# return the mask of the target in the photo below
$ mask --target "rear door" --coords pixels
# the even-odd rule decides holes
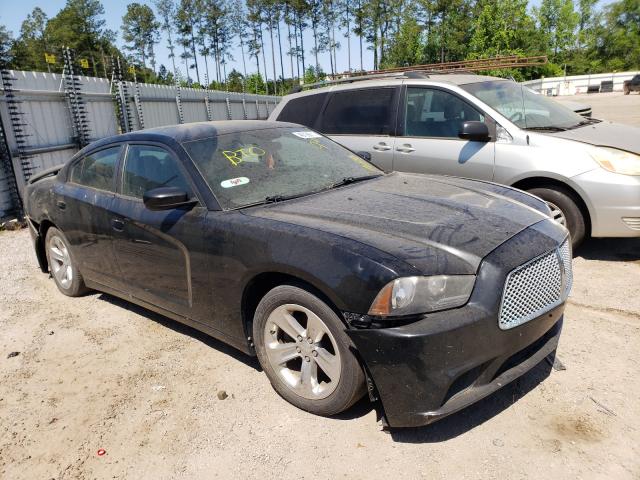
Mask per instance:
[[[147,210],[143,202],[143,196],[146,191],[163,186],[181,188],[193,198],[197,198],[194,187],[180,161],[173,151],[161,144],[132,143],[127,146],[127,150],[120,173],[118,193],[114,200],[111,222],[114,238],[114,250],[119,268],[132,296],[187,317],[192,317],[193,295],[193,263],[203,259],[197,255],[204,251],[203,222],[208,210],[199,203],[194,206],[158,211]]]
[[[466,121],[481,121],[487,123],[490,131],[495,130],[492,119],[453,92],[438,88],[415,86],[408,86],[404,92],[399,120],[398,136],[394,145],[393,169],[399,171],[450,175],[477,179],[492,180],[494,171],[495,143],[495,134],[490,142],[471,141],[460,139],[458,135],[462,123]]]
[[[331,93],[321,117],[318,128],[324,134],[355,152],[369,152],[375,165],[384,170],[392,170],[394,153],[394,137],[397,111],[399,87],[394,86],[335,91]]]
[[[68,240],[73,254],[85,279],[112,287],[118,280],[119,275],[113,254],[109,211],[115,195],[116,181],[116,168],[123,149],[123,145],[111,145],[88,153],[70,165],[67,181],[56,186],[54,204],[56,223]]]

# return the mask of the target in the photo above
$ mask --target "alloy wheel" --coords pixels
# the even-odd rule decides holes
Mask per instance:
[[[49,254],[52,274],[62,288],[67,289],[70,287],[73,280],[73,271],[69,252],[63,240],[57,236],[53,236],[50,241]]]
[[[566,227],[567,227],[567,223],[565,215],[561,209],[558,206],[551,202],[548,201],[546,202],[551,211],[551,217],[558,223]]]
[[[329,329],[319,316],[303,306],[295,304],[285,304],[274,309],[266,321],[264,335],[266,355],[270,365],[282,381],[297,394],[307,399],[316,400],[326,398],[337,388],[341,373],[341,360],[336,341]]]

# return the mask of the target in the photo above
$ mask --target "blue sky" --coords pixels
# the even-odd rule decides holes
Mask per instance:
[[[5,25],[17,37],[22,22],[35,6],[40,6],[49,17],[53,17],[65,4],[66,0],[21,0],[18,4],[10,0],[0,0],[0,23]],[[102,0],[105,10],[105,19],[108,27],[118,33],[117,45],[122,46],[120,26],[122,17],[126,11],[126,5],[134,0]],[[337,55],[338,71],[344,71],[348,69],[347,50],[347,40],[341,36],[337,39],[342,46]],[[170,62],[164,36],[162,36],[159,44],[155,47],[158,65],[163,64],[170,69]],[[240,49],[238,45],[231,51],[235,60],[228,65],[227,72],[234,68],[242,72],[242,63]],[[359,67],[358,38],[352,35],[351,42],[352,67]],[[314,61],[310,51],[313,41],[309,28],[305,36],[305,46],[307,53],[307,64],[312,64]],[[269,78],[273,77],[272,71],[271,52],[267,34],[265,40],[265,51]],[[367,50],[363,53],[364,63],[364,68],[368,70],[373,68],[372,53]],[[325,71],[330,71],[328,52],[320,55],[320,64]],[[286,28],[281,28],[283,51],[287,50]],[[285,76],[290,76],[291,67],[288,56],[284,62]],[[255,61],[247,58],[247,69],[249,73],[255,71]],[[204,61],[199,57],[198,65],[203,79]],[[280,72],[279,53],[276,53],[276,72]],[[608,3],[612,0],[604,0],[599,2],[600,6]],[[152,2],[137,0],[141,3],[147,3],[153,8]],[[539,4],[539,0],[534,0],[529,3],[533,5]],[[185,66],[181,63],[179,67],[184,74]],[[191,70],[191,75],[195,80],[195,71]],[[214,76],[213,70],[210,66],[210,76]],[[176,59],[178,67],[178,53]],[[274,40],[277,49],[277,40]],[[262,59],[260,59],[262,69]]]

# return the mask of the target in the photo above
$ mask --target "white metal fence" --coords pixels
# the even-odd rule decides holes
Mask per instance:
[[[85,143],[122,132],[173,124],[212,120],[243,119],[266,119],[278,102],[279,97],[204,90],[152,84],[135,84],[131,82],[113,82],[103,78],[76,76],[73,84],[61,74],[3,70],[0,88],[0,144],[0,154],[3,168],[0,168],[0,219],[16,213],[20,208],[18,195],[30,175],[47,168],[61,164],[69,158]]]
[[[618,72],[616,73],[608,73],[585,75],[556,77],[552,77],[533,80],[523,82],[526,86],[543,94],[548,96],[569,95],[584,93],[589,93],[589,87],[596,91],[595,87],[601,88],[603,82],[612,82],[612,91],[623,91],[623,81],[629,80],[636,74],[640,72]]]

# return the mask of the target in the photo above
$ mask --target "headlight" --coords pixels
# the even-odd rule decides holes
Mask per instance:
[[[464,305],[470,297],[475,281],[475,275],[440,275],[439,276],[421,277],[416,276],[400,278],[388,283],[377,295],[369,310],[369,315],[382,316],[393,316],[417,314],[437,311]]]
[[[590,156],[603,168],[611,172],[627,175],[640,175],[640,156],[630,152],[608,147],[593,147],[589,149]]]

